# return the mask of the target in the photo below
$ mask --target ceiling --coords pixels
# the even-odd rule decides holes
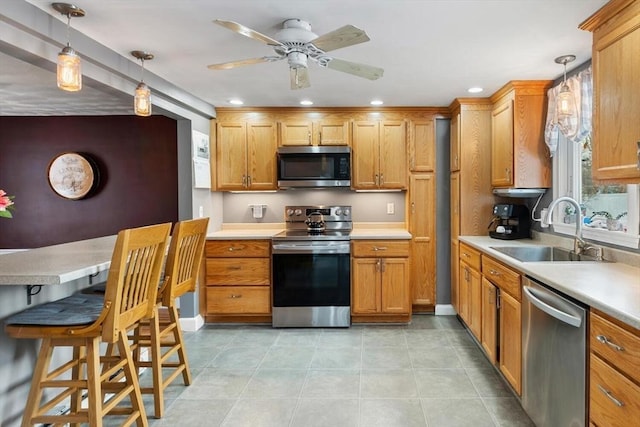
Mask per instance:
[[[471,96],[466,90],[473,86],[484,87],[483,96],[489,96],[510,79],[557,79],[564,69],[553,61],[556,56],[573,53],[578,59],[568,67],[579,65],[591,57],[591,33],[577,29],[578,25],[604,4],[605,0],[241,0],[156,0],[152,1],[106,0],[98,1],[78,0],[73,3],[85,10],[86,17],[71,19],[72,27],[135,63],[129,52],[138,49],[154,53],[155,59],[145,62],[146,70],[217,107],[228,107],[230,98],[240,98],[249,106],[298,106],[302,99],[312,100],[315,106],[366,106],[374,97],[383,100],[386,106],[448,106],[454,98]],[[308,21],[316,34],[321,35],[348,24],[365,30],[371,41],[330,52],[337,58],[384,68],[384,77],[374,81],[309,64],[311,88],[291,90],[287,60],[245,66],[229,70],[209,70],[206,65],[274,54],[271,47],[212,23],[214,18],[235,21],[269,36],[274,36],[284,19],[298,18]],[[2,115],[19,114],[33,102],[40,104],[40,111],[46,110],[43,104],[55,106],[56,114],[82,114],[83,103],[98,114],[131,112],[131,97],[110,93],[103,97],[99,88],[87,87],[82,101],[70,103],[48,75],[53,72],[1,55],[0,94],[3,98]],[[65,22],[67,18],[52,10],[50,0],[26,0],[32,4]]]

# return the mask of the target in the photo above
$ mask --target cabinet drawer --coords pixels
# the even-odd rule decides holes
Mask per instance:
[[[630,380],[615,370],[596,355],[591,352],[590,361],[590,401],[589,406],[590,418],[593,423],[599,426],[630,426],[633,420],[640,420],[640,388]]]
[[[205,247],[205,257],[270,257],[270,240],[207,240]]]
[[[269,314],[271,310],[270,288],[259,286],[236,286],[232,287],[226,286],[223,287],[211,286],[206,288],[206,310],[208,314]]]
[[[521,290],[520,275],[516,272],[494,260],[486,256],[482,256],[482,273],[487,279],[496,285],[502,290],[505,291],[514,297],[517,301],[521,301]]]
[[[479,271],[481,270],[481,252],[478,251],[463,243],[460,243],[459,250],[459,256],[461,261],[463,261],[472,268]]]
[[[640,383],[640,342],[640,336],[635,335],[604,318],[592,312],[590,319],[591,323],[590,346],[591,351],[596,353],[603,359],[607,361],[639,383]]]
[[[385,240],[365,240],[363,241],[352,241],[352,256],[355,257],[409,257],[409,241]]]
[[[268,286],[270,283],[270,258],[206,258],[206,285],[259,285]]]

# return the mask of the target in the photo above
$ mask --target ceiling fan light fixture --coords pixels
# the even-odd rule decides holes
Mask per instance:
[[[576,59],[576,55],[564,55],[554,59],[556,63],[564,65],[564,73],[563,82],[560,88],[560,90],[556,98],[556,111],[558,118],[563,119],[575,116],[576,112],[576,107],[575,98],[570,88],[567,84],[566,71],[567,67],[567,63],[572,62]]]
[[[81,17],[85,16],[85,11],[72,4],[64,3],[52,3],[53,9],[67,17],[67,44],[58,55],[57,60],[57,85],[60,89],[71,92],[75,92],[81,90],[82,86],[81,61],[75,50],[70,45],[70,23],[71,17]]]
[[[131,52],[131,55],[141,61],[141,79],[135,90],[134,97],[134,111],[136,115],[144,117],[150,116],[152,113],[152,104],[150,98],[151,92],[148,86],[144,82],[144,61],[153,59],[154,55],[144,51],[137,50]]]

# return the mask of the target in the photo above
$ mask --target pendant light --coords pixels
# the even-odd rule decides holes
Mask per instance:
[[[57,64],[57,86],[63,90],[73,92],[81,90],[82,86],[81,61],[75,50],[70,45],[70,23],[71,17],[84,17],[86,12],[73,4],[63,3],[52,3],[52,7],[61,14],[67,16],[67,44],[58,55]]]
[[[576,110],[575,99],[567,83],[566,75],[567,63],[572,62],[576,59],[576,55],[564,55],[554,59],[556,63],[564,65],[564,78],[559,92],[556,98],[556,112],[559,119],[566,119],[575,116]]]
[[[141,61],[142,69],[141,80],[135,89],[134,104],[134,111],[137,116],[150,116],[152,111],[152,105],[150,99],[150,95],[151,93],[149,87],[144,82],[144,61],[153,59],[154,55],[144,51],[135,50],[130,54]]]

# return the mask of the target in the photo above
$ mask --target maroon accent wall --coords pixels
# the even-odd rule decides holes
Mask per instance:
[[[177,122],[161,115],[144,118],[132,116],[74,116],[70,117],[0,117],[0,188],[16,198],[12,219],[0,218],[0,248],[32,248],[114,234],[122,229],[163,222],[176,222],[178,214]],[[100,174],[100,184],[88,197],[80,200],[67,200],[55,194],[48,184],[47,169],[51,160],[61,152],[80,152],[89,156],[97,163]]]

